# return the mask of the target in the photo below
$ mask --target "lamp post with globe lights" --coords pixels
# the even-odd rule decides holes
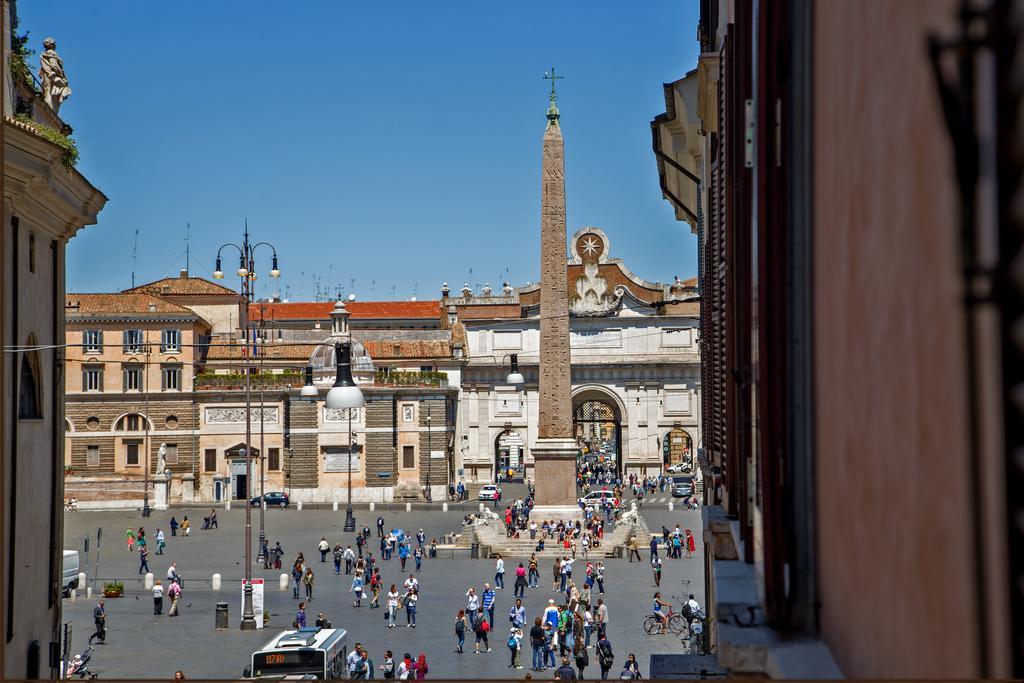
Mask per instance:
[[[251,539],[251,494],[252,486],[251,477],[252,471],[251,460],[252,456],[251,411],[251,375],[253,368],[249,354],[249,343],[250,321],[249,308],[254,296],[254,283],[257,278],[254,254],[256,249],[262,245],[272,250],[272,267],[269,273],[271,278],[280,278],[276,249],[268,242],[251,243],[246,221],[242,244],[226,243],[218,249],[213,279],[223,279],[221,251],[226,247],[232,247],[240,253],[239,267],[235,272],[241,280],[241,292],[245,302],[244,312],[245,318],[242,327],[245,337],[246,378],[245,387],[245,441],[244,454],[246,467],[245,518],[245,540],[244,544],[245,584],[243,590],[243,612],[240,626],[242,630],[255,630],[257,626],[253,604]],[[260,509],[261,513],[260,536],[261,548],[265,535],[263,520],[263,501],[261,500]]]

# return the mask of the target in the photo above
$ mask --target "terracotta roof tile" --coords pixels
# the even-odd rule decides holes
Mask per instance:
[[[199,317],[190,309],[143,292],[132,291],[119,293],[67,293],[65,299],[66,312],[70,315],[124,314],[138,314],[142,315],[154,313],[188,315]]]
[[[356,320],[367,319],[437,319],[440,315],[440,303],[437,299],[426,301],[390,301],[344,302],[350,314],[350,319]],[[258,316],[261,310],[265,319],[282,320],[328,320],[336,302],[309,302],[263,303],[256,302],[251,307],[251,315]]]
[[[138,286],[132,289],[124,290],[126,292],[140,291],[158,295],[239,295],[236,291],[203,278],[195,277],[179,277],[165,278]]]
[[[289,360],[308,361],[317,345],[311,344],[280,344],[269,343],[261,345],[262,357],[268,360]],[[212,342],[208,348],[206,357],[208,361],[225,361],[242,360],[246,358],[244,344],[235,342],[228,343],[224,342]]]
[[[362,342],[367,352],[373,361],[396,359],[429,358],[438,359],[451,357],[451,350],[449,342],[439,341],[380,340],[368,341]]]

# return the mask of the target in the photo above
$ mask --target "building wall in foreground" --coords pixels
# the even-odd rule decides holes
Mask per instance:
[[[817,480],[820,597],[822,634],[845,674],[851,677],[971,677],[975,675],[973,569],[971,547],[963,304],[959,271],[958,208],[952,153],[925,44],[929,31],[951,31],[958,3],[952,0],[922,3],[891,1],[814,3],[814,233]]]

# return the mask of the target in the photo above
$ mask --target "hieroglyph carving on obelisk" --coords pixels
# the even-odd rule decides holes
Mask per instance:
[[[539,419],[539,438],[572,438],[571,374],[566,258],[567,248],[565,191],[564,186],[564,148],[553,88],[547,117],[548,121],[543,140],[542,169],[541,264],[540,299]]]

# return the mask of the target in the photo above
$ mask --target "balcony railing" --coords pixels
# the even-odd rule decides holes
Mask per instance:
[[[301,373],[290,371],[280,373],[265,372],[252,374],[250,386],[253,390],[291,388],[301,387],[304,381]],[[246,375],[242,373],[200,373],[195,376],[195,386],[197,390],[208,389],[245,389]]]

